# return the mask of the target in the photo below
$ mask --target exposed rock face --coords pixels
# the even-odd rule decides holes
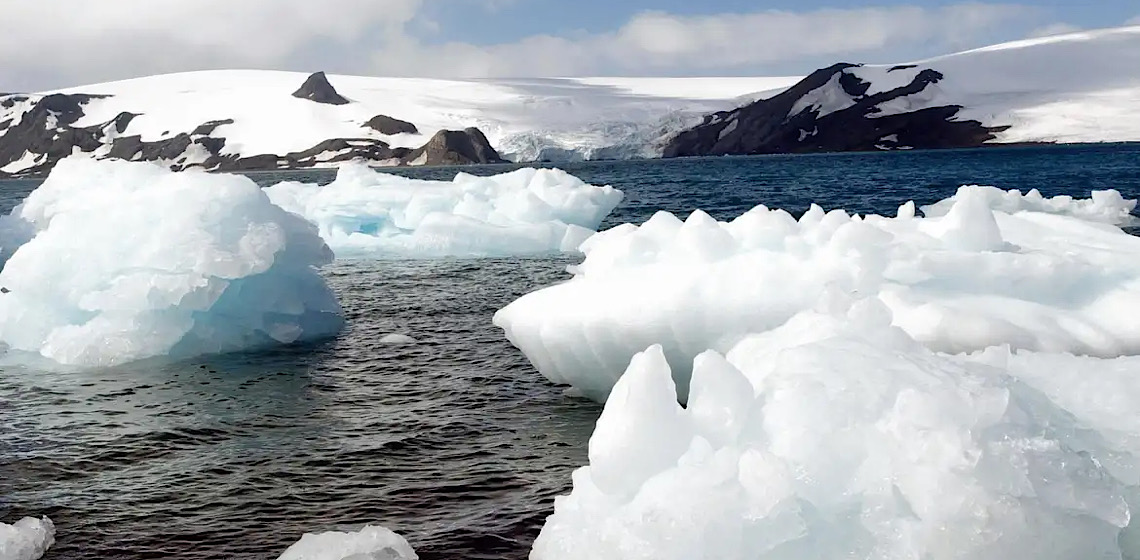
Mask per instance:
[[[123,112],[107,122],[85,127],[72,126],[84,116],[84,106],[96,96],[56,94],[42,97],[15,95],[0,98],[0,177],[37,175],[47,173],[59,160],[78,152],[101,158],[159,162],[175,170],[193,167],[222,171],[239,171],[313,167],[360,159],[382,165],[449,165],[479,163],[496,163],[504,161],[478,129],[472,128],[462,131],[441,131],[420,149],[392,147],[384,141],[368,138],[348,139],[334,138],[325,140],[306,150],[284,154],[265,154],[241,155],[224,153],[226,142],[224,125],[235,124],[232,119],[211,120],[195,127],[191,131],[162,136],[160,140],[144,141],[140,135],[125,135],[136,114]],[[416,130],[411,123],[389,119],[402,130]]]
[[[443,130],[438,132],[423,146],[413,151],[405,157],[410,164],[417,165],[454,165],[500,163],[506,162],[490,144],[483,133],[476,128],[468,128],[462,131]]]
[[[414,134],[418,134],[418,128],[412,123],[397,119],[384,115],[376,115],[364,125],[384,135],[392,135],[404,133]]]
[[[329,82],[323,71],[314,73],[308,77],[300,89],[293,93],[294,97],[310,100],[319,103],[338,105],[348,104],[349,100],[340,95]]]
[[[1005,129],[985,127],[978,121],[953,120],[962,108],[956,105],[930,106],[910,111],[908,97],[919,94],[933,96],[932,90],[944,75],[932,69],[921,69],[906,85],[868,95],[872,85],[850,70],[859,67],[848,63],[836,65],[816,71],[789,89],[769,99],[758,101],[744,107],[707,116],[703,123],[676,136],[665,147],[663,157],[710,155],[861,151],[918,148],[945,148],[974,147],[996,138],[995,133]],[[910,70],[915,66],[896,66],[887,73]]]

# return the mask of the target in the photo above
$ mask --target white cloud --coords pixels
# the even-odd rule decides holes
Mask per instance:
[[[715,69],[748,69],[768,64],[813,61],[821,58],[850,59],[885,49],[906,52],[908,47],[933,44],[949,50],[967,46],[980,34],[1031,13],[1032,9],[1009,5],[964,4],[935,9],[908,6],[803,12],[766,11],[754,13],[683,17],[660,12],[645,12],[634,17],[615,32],[568,38],[537,35],[511,44],[480,46],[466,44],[424,45],[409,39],[373,56],[373,70],[380,73],[478,77],[482,76],[565,75],[600,73],[685,73]]]
[[[1055,23],[1041,27],[1036,28],[1026,35],[1029,38],[1035,38],[1066,34],[1081,31],[1081,27],[1065,23]]]
[[[0,0],[0,69],[10,76],[33,76],[80,81],[120,78],[132,75],[212,67],[261,67],[287,65],[290,59],[308,47],[322,42],[347,43],[361,40],[366,34],[397,35],[414,16],[423,0],[196,0],[192,2],[144,0]]]
[[[905,59],[914,58],[918,49],[945,51],[978,45],[978,38],[1006,30],[1007,24],[1030,17],[1035,9],[1012,5],[971,3],[934,8],[903,6],[799,12],[771,11],[684,17],[662,12],[642,12],[611,32],[560,37],[540,34],[506,44],[428,43],[415,36],[446,37],[446,29],[432,32],[433,22],[418,16],[426,3],[458,0],[203,0],[188,2],[141,0],[0,0],[0,90],[55,87],[157,73],[209,68],[267,68],[376,74],[469,77],[601,74],[672,74],[755,71],[770,65],[806,65],[839,60],[864,61],[866,56],[888,54]],[[492,10],[517,9],[518,0],[468,0],[482,3]]]

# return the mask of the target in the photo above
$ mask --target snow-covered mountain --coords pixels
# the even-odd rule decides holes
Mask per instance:
[[[735,107],[763,91],[778,92],[800,78],[600,78],[489,80],[456,80],[327,76],[335,96],[325,100],[293,95],[306,80],[306,74],[274,71],[228,70],[161,75],[31,95],[0,95],[0,173],[44,172],[60,157],[75,150],[100,156],[163,161],[176,168],[191,166],[231,169],[319,166],[359,156],[382,163],[446,163],[406,151],[425,145],[438,131],[477,128],[504,158],[519,161],[652,156],[652,141],[698,123],[706,112]],[[413,127],[391,129],[368,125],[381,115]]]
[[[801,77],[683,78],[556,78],[461,80],[307,75],[291,72],[236,70],[179,73],[24,95],[0,95],[0,175],[40,173],[74,152],[123,159],[160,161],[173,168],[197,167],[232,170],[324,166],[362,157],[376,165],[399,165],[520,161],[792,152],[958,147],[1000,142],[1087,142],[1140,140],[1140,25],[1012,42],[911,63],[873,66],[840,64]]]
[[[701,124],[675,137],[665,149],[665,156],[771,153],[979,146],[984,143],[1045,142],[1095,142],[1140,140],[1140,25],[1017,41],[906,64],[868,66],[839,64],[815,72],[783,92],[738,109],[709,115]]]

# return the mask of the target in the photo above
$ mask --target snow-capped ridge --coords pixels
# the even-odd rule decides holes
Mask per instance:
[[[730,112],[708,116],[704,122],[677,135],[664,149],[665,156],[815,152],[969,147],[1008,142],[1102,142],[1140,141],[1140,25],[1012,42],[903,64],[887,65],[837,65],[817,71],[783,92]],[[727,133],[725,123],[732,117],[740,124]]]
[[[600,157],[651,157],[659,153],[661,138],[693,124],[704,111],[734,107],[738,97],[780,87],[794,78],[507,79],[499,80],[456,80],[326,75],[321,79],[294,72],[243,70],[216,70],[168,74],[79,87],[42,94],[0,97],[0,167],[8,174],[43,173],[75,148],[94,157],[160,161],[176,169],[189,166],[234,170],[323,166],[360,157],[380,165],[423,163],[470,163],[431,159],[411,152],[428,144],[437,132],[478,129],[502,159],[533,161],[541,159],[576,160]],[[81,103],[81,117],[62,132],[43,118],[33,136],[11,134],[12,127],[48,93],[62,96],[99,95],[98,100]],[[336,104],[313,102],[302,83],[314,79]],[[127,127],[113,134],[103,134],[101,129],[124,113],[132,115]],[[315,149],[335,142],[368,142],[364,148]],[[207,132],[194,133],[209,123],[218,123]],[[25,151],[46,156],[25,158]],[[91,129],[79,134],[71,129]]]

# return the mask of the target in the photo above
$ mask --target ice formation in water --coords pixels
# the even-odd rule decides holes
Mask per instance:
[[[548,169],[524,169],[485,178],[459,172],[452,182],[417,180],[376,172],[361,164],[346,164],[339,169],[336,180],[327,186],[287,182],[265,189],[273,202],[314,222],[327,243],[341,256],[435,257],[440,256],[503,256],[572,251],[596,229],[604,217],[622,200],[621,190],[589,185],[563,171]]]
[[[936,354],[891,323],[891,311],[875,298],[852,301],[833,295],[817,309],[799,313],[782,326],[741,339],[725,356],[709,350],[695,358],[687,409],[679,406],[670,368],[660,345],[636,355],[610,396],[589,445],[589,466],[574,472],[572,494],[557,499],[555,509],[535,544],[532,560],[800,559],[804,558],[1060,560],[1133,557],[1139,551],[1130,511],[1137,501],[1140,430],[1134,415],[1139,359],[1061,358],[1000,348],[972,357]]]
[[[69,159],[58,164],[46,181],[3,221],[0,242],[9,257],[0,275],[0,340],[12,350],[35,353],[64,364],[105,365],[164,355],[180,357],[292,342],[332,335],[344,325],[338,301],[314,268],[332,261],[333,254],[307,221],[278,207],[247,177],[196,172],[173,173],[153,164]]]
[[[375,526],[366,526],[361,531],[352,533],[331,531],[317,534],[306,534],[281,555],[277,560],[415,560],[419,558],[404,538],[383,527]]]
[[[10,525],[0,522],[0,560],[36,560],[42,557],[45,553],[54,543],[55,527],[51,520],[46,517],[38,519],[26,517]]]
[[[1137,204],[1137,200],[1126,200],[1117,190],[1093,191],[1090,199],[1077,199],[1063,195],[1046,199],[1036,188],[1024,194],[1015,189],[1004,191],[995,187],[981,186],[969,186],[970,190],[975,192],[974,196],[983,199],[989,208],[1009,214],[1026,211],[1072,216],[1084,220],[1123,226],[1135,225],[1138,220],[1132,213]],[[922,207],[921,211],[925,217],[944,217],[954,206],[959,197],[955,196],[934,204]]]
[[[654,343],[662,345],[684,399],[694,358],[706,350],[728,351],[742,336],[774,329],[831,294],[879,298],[891,310],[895,325],[932,350],[963,353],[1005,344],[1017,349],[1110,357],[1140,352],[1140,288],[1140,239],[1126,234],[1110,223],[1125,223],[1134,204],[1113,191],[1094,193],[1091,201],[1016,195],[989,188],[962,187],[952,200],[927,207],[928,217],[916,217],[913,202],[900,208],[898,217],[852,216],[840,210],[825,212],[815,205],[797,221],[785,211],[758,207],[729,222],[718,222],[699,210],[683,221],[662,211],[640,226],[627,224],[596,234],[580,246],[586,257],[567,282],[526,295],[497,313],[494,320],[546,378],[573,386],[591,398],[603,401],[633,355]]]
[[[404,345],[417,343],[416,339],[408,335],[396,333],[391,333],[381,337],[379,341],[381,344],[398,345]]]

